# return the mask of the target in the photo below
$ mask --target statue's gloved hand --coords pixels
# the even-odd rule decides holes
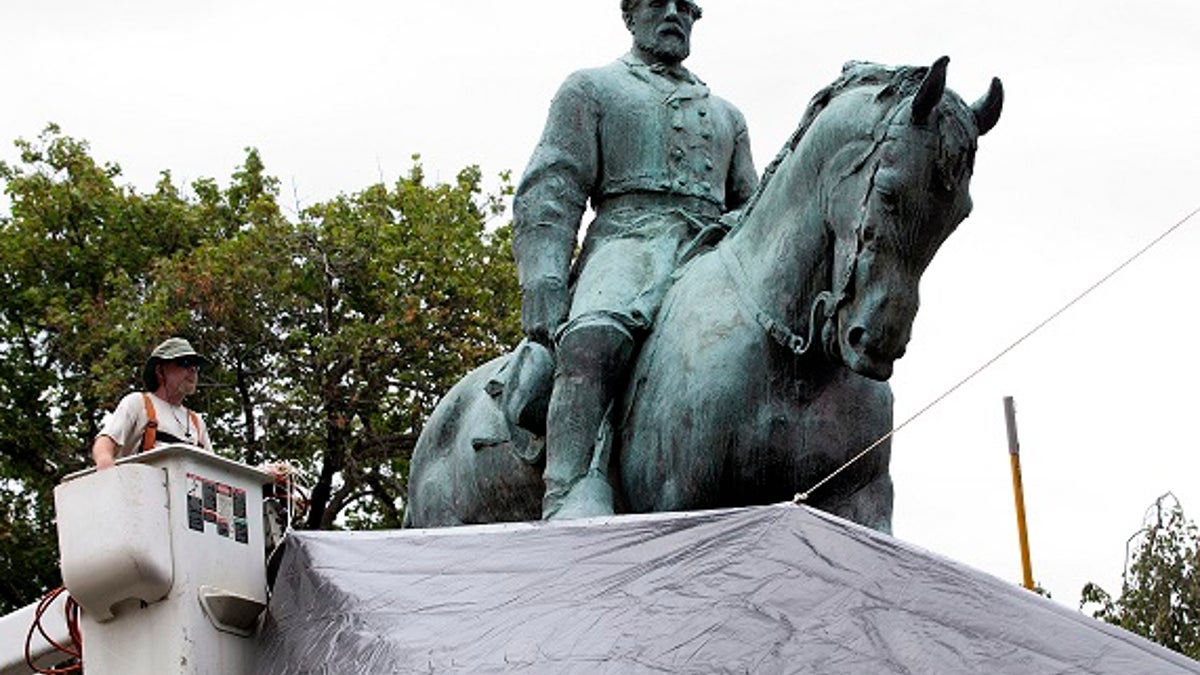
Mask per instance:
[[[556,277],[544,277],[529,282],[522,287],[522,329],[531,340],[551,348],[555,330],[566,318],[569,307],[568,291],[564,280]]]

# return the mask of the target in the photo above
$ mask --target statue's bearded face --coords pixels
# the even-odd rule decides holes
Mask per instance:
[[[633,36],[635,47],[663,63],[676,64],[686,59],[690,52],[690,36],[693,24],[699,13],[699,7],[689,0],[641,0],[626,17],[626,23]]]

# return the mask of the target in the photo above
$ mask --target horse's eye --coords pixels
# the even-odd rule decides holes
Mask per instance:
[[[896,193],[885,189],[876,189],[880,205],[888,212],[891,213],[897,212],[899,205],[899,200]]]

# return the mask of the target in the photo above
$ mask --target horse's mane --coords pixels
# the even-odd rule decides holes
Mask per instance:
[[[762,179],[742,210],[734,230],[753,209],[779,166],[796,148],[819,114],[824,111],[830,102],[847,91],[868,86],[883,86],[875,98],[887,104],[890,108],[909,96],[914,95],[928,72],[930,67],[902,66],[889,66],[872,62],[850,61],[844,64],[840,77],[834,82],[820,90],[811,100],[797,128],[765,170]]]

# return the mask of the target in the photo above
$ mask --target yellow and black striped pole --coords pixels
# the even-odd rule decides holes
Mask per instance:
[[[1032,571],[1024,502],[1022,478],[1019,455],[1019,445],[1016,427],[1014,402],[1013,397],[1007,395],[1004,399],[1004,406],[1013,485],[1017,519],[1017,523],[1023,573],[1023,584],[1025,588],[1031,590],[1035,588]]]

